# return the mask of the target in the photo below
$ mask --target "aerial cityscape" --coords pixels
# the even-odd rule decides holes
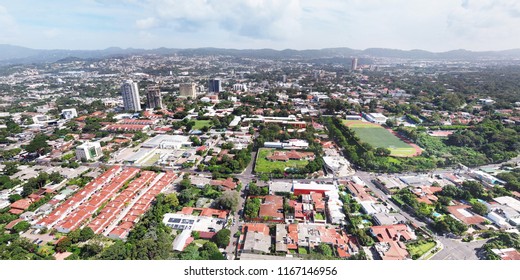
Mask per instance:
[[[42,48],[21,47],[8,42],[0,45],[0,260],[472,260],[520,260],[520,49],[439,50],[433,51],[390,48],[313,47],[281,50],[256,47],[219,48],[229,46],[185,48],[151,47],[139,44],[128,48],[62,48],[49,45]],[[163,28],[159,21],[173,20],[163,12],[162,17],[140,19],[136,22],[144,29]],[[0,22],[25,30],[27,26],[3,16],[8,10],[0,5]],[[28,43],[18,37],[6,33],[13,42]],[[277,19],[291,27],[291,20]]]

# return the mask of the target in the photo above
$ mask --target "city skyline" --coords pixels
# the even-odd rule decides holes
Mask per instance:
[[[436,52],[457,49],[466,49],[475,51],[512,49],[520,47],[520,39],[514,35],[515,27],[520,26],[520,4],[513,1],[502,0],[420,1],[397,0],[389,1],[337,1],[333,0],[319,1],[300,0],[280,1],[231,0],[225,1],[202,0],[192,1],[166,0],[149,1],[139,0],[84,0],[71,3],[59,0],[51,3],[34,1],[14,1],[0,4],[0,23],[3,27],[0,33],[0,44],[9,44],[40,49],[101,49],[112,47],[152,49],[161,47],[180,48],[216,47],[222,48],[251,49],[269,48],[276,49],[314,49],[334,47],[347,47],[358,49],[377,47],[403,49],[422,49]]]

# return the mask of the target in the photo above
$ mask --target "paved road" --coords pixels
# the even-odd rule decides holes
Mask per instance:
[[[463,242],[459,240],[454,239],[450,239],[442,236],[436,236],[443,245],[443,249],[431,258],[431,260],[479,260],[478,251],[488,240],[480,240],[469,242]]]
[[[252,173],[254,162],[256,156],[256,152],[252,152],[251,155],[252,160],[251,161],[244,171],[244,172],[235,176],[241,181],[242,187],[239,198],[239,203],[237,208],[240,210],[244,208],[245,199],[246,195],[246,189],[247,185],[251,182],[254,177]],[[228,256],[228,259],[235,259],[236,247],[235,241],[237,241],[237,238],[233,236],[237,231],[242,223],[240,220],[239,211],[236,211],[233,215],[233,220],[234,222],[230,228],[231,234],[231,239],[230,243],[225,250]]]
[[[400,210],[400,208],[390,200],[386,194],[372,183],[372,179],[375,178],[370,173],[358,171],[357,173],[356,171],[356,176],[357,176],[365,182],[367,186],[376,196],[396,210]],[[404,211],[400,211],[401,216],[402,215],[410,221],[415,224],[419,226],[425,226],[426,224],[413,216]]]

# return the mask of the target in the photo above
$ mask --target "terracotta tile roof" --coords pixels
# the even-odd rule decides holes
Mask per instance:
[[[279,196],[269,195],[264,197],[262,204],[260,205],[259,216],[260,217],[269,217],[277,219],[282,219],[284,218],[283,211],[283,197]]]
[[[461,221],[466,224],[479,224],[485,221],[485,219],[481,216],[474,213],[468,211],[468,209],[472,207],[468,205],[455,205],[453,206],[448,206],[447,209],[451,214]]]
[[[27,199],[21,199],[11,204],[11,209],[23,210],[27,210],[32,203],[32,201],[31,200],[26,198]]]
[[[397,224],[395,225],[373,226],[370,229],[371,233],[381,242],[397,241],[401,239],[408,240],[415,239],[415,235],[411,232],[407,225],[403,224]]]
[[[378,200],[366,192],[368,189],[363,186],[353,183],[355,182],[348,181],[346,185],[346,186],[350,192],[351,193],[360,200],[363,201],[376,201]]]
[[[221,186],[227,189],[233,190],[235,189],[237,185],[233,180],[232,178],[228,178],[225,180],[212,180],[210,181],[210,185],[215,186]]]

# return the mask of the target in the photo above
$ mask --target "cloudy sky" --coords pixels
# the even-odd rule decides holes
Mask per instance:
[[[376,47],[438,51],[458,49],[481,50],[498,50],[520,48],[520,1],[514,0],[198,0],[0,0],[0,44],[11,44],[34,48],[73,49],[99,49],[111,47],[155,48],[159,47],[186,48],[201,47],[299,49],[346,47],[361,49]]]

